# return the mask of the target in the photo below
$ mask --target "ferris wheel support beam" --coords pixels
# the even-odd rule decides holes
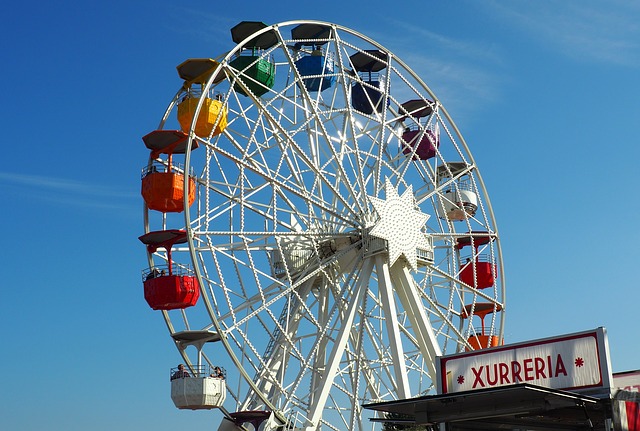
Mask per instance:
[[[310,200],[311,204],[336,217],[340,219],[341,215],[333,210],[322,202],[305,193],[304,192],[293,187],[282,180],[274,176],[269,176],[273,172],[263,170],[261,166],[256,167],[253,163],[235,156],[231,153],[219,147],[215,147],[213,150],[235,164],[240,168],[245,168],[260,176],[271,184],[289,192],[300,198]],[[345,207],[351,209],[348,203],[342,202]],[[323,176],[316,169],[315,174],[321,177]],[[294,146],[298,151],[302,152],[302,150]],[[334,187],[329,184],[332,189]],[[185,214],[187,211],[185,208]],[[339,195],[336,191],[335,193]]]
[[[268,359],[264,364],[262,369],[256,378],[256,384],[264,393],[268,393],[270,399],[277,399],[281,396],[282,388],[281,384],[275,384],[274,381],[278,383],[287,366],[287,362],[294,337],[298,329],[303,313],[301,304],[305,301],[315,280],[312,278],[303,283],[299,290],[299,301],[295,301],[296,305],[292,306],[288,311],[288,320],[279,323],[283,326],[278,328],[278,335],[274,342],[273,348],[264,354]]]
[[[286,129],[284,129],[280,123],[269,110],[265,109],[260,99],[254,102],[261,107],[267,122],[273,127],[275,140],[279,142],[286,143],[286,147],[290,147],[296,150],[299,160],[305,163],[305,166],[312,170],[323,183],[327,187],[333,192],[335,197],[339,199],[342,204],[348,209],[355,212],[349,202],[345,201],[343,197],[334,186],[319,170],[319,166],[315,166],[312,160],[293,138]],[[335,157],[339,152],[331,145],[328,145],[332,152]],[[337,168],[346,177],[343,165],[338,165]],[[325,132],[325,137],[330,143],[330,135]],[[322,120],[319,125],[323,125]]]
[[[322,342],[318,343],[316,352],[313,357],[313,366],[314,372],[311,377],[311,383],[312,387],[320,387],[324,378],[326,378],[326,371],[327,367],[326,356],[328,341],[326,338],[322,338]],[[322,289],[318,299],[319,302],[318,307],[318,321],[325,325],[329,322],[330,309],[329,308],[329,301],[330,289],[326,284],[320,288]],[[317,396],[316,392],[311,392],[309,398],[309,403],[312,404]]]
[[[397,317],[397,310],[393,293],[393,286],[390,275],[388,263],[382,254],[378,254],[375,258],[376,268],[381,296],[381,302],[383,307],[393,362],[397,388],[398,398],[409,398],[411,395],[407,374],[403,348],[399,330],[400,326]]]
[[[309,409],[307,428],[310,431],[316,429],[322,416],[325,403],[326,403],[346,347],[352,333],[353,323],[360,307],[364,294],[367,290],[369,281],[371,277],[374,262],[373,259],[366,259],[363,263],[362,270],[352,297],[339,333],[336,337],[331,353],[326,363],[326,370],[324,378],[315,392],[316,395]]]
[[[436,372],[435,367],[435,362],[438,356],[442,355],[441,350],[431,326],[430,321],[425,311],[412,276],[407,266],[398,262],[390,268],[391,279],[395,281],[394,285],[407,316],[414,330],[415,336],[421,351],[425,358],[432,380],[435,379]]]

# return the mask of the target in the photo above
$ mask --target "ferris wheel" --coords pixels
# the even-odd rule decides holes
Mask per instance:
[[[505,295],[504,269],[495,219],[480,173],[463,137],[436,96],[400,58],[368,37],[336,24],[314,21],[292,21],[269,26],[259,22],[242,22],[230,30],[235,47],[219,57],[191,59],[177,66],[183,83],[166,110],[158,128],[142,138],[152,154],[142,176],[145,232],[139,239],[147,246],[149,269],[144,271],[145,298],[152,308],[161,311],[172,338],[194,379],[172,379],[174,402],[181,408],[219,408],[223,413],[223,427],[357,430],[378,427],[360,407],[369,402],[414,397],[434,390],[436,356],[490,347],[503,343]],[[224,379],[211,379],[209,371],[217,366],[224,370]],[[190,399],[188,392],[203,393],[203,398]]]

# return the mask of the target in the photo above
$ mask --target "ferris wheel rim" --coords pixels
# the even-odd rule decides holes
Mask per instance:
[[[194,242],[196,230],[191,223],[191,212],[186,202],[186,192],[185,194],[185,224],[188,234],[189,250],[196,274],[201,283],[204,278],[200,267],[197,253],[198,245]],[[385,48],[367,37],[345,27],[321,21],[294,20],[281,23],[266,27],[260,32],[277,31],[284,27],[306,23],[313,23],[329,25],[335,30],[344,31],[362,39],[375,46],[383,49]],[[464,139],[447,112],[427,86],[421,81],[419,77],[398,58],[394,57],[394,61],[398,62],[404,71],[409,71],[413,76],[434,99],[440,106],[443,115],[452,127],[472,165],[476,166]],[[245,370],[226,337],[222,336],[222,342],[234,363],[238,365],[238,369],[246,381],[250,386],[253,378]],[[226,63],[240,48],[243,43],[255,36],[254,33],[238,44],[235,49],[228,52],[206,85],[203,91],[209,91],[215,79],[215,73],[221,73]],[[212,305],[209,301],[208,295],[202,295],[213,326],[218,333],[224,334],[225,330],[220,323]],[[485,193],[484,200],[490,214],[490,220],[494,229],[493,234],[497,235],[497,229],[493,212],[485,187],[479,172],[475,169],[480,185],[479,189]],[[191,163],[191,150],[189,145],[185,157],[185,173],[189,170]],[[264,404],[274,412],[278,412],[277,407],[270,402],[265,394],[261,394]],[[168,109],[161,123],[161,127],[177,102],[179,91]],[[196,110],[189,135],[190,140],[198,139],[193,130],[198,113]],[[502,255],[499,240],[496,244],[500,267],[502,268]],[[504,275],[501,270],[500,276],[502,280],[501,285],[503,291],[502,298],[504,303]],[[170,331],[173,331],[168,314],[165,312],[165,320],[169,326]],[[256,393],[262,393],[257,387],[253,387]],[[502,323],[498,327],[504,332],[504,327]],[[500,313],[501,319],[504,320],[504,314]],[[201,108],[202,100],[197,109]],[[185,187],[189,187],[187,181]],[[504,336],[502,331],[500,337]]]

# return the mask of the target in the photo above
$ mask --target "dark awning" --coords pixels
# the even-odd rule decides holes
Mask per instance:
[[[380,418],[373,418],[372,421],[422,425],[447,423],[449,430],[479,429],[484,430],[513,430],[517,429],[538,430],[577,430],[582,429],[605,430],[605,419],[610,417],[610,399],[600,399],[571,392],[550,389],[529,384],[519,384],[504,387],[420,397],[410,399],[368,404],[364,408],[381,412]]]
[[[250,36],[268,27],[265,23],[256,21],[242,21],[231,29],[232,38],[235,43],[239,43],[241,42]],[[266,32],[256,36],[244,44],[243,48],[254,48],[267,49],[278,43],[278,38],[276,34],[272,29]]]

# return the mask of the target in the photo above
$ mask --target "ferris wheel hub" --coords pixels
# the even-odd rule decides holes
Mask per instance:
[[[386,200],[370,196],[369,199],[380,217],[369,233],[371,236],[386,240],[388,253],[388,263],[391,267],[402,255],[410,266],[414,270],[418,268],[417,257],[417,249],[429,250],[430,246],[427,236],[423,232],[424,227],[430,216],[417,209],[411,184],[401,196],[387,178],[385,185]]]

